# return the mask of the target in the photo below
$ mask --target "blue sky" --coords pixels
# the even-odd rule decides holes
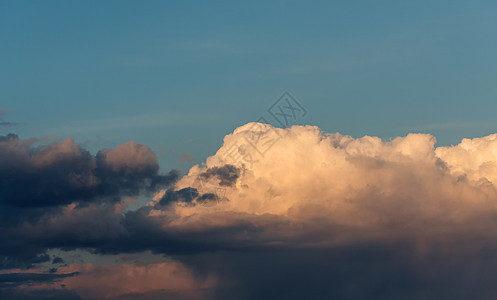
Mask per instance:
[[[354,136],[373,135],[386,139],[414,132],[426,132],[436,135],[439,145],[457,144],[463,137],[476,137],[496,132],[497,90],[497,4],[493,1],[346,1],[299,2],[295,1],[252,2],[222,1],[203,3],[183,1],[1,1],[0,9],[0,108],[8,110],[2,120],[18,123],[14,126],[0,127],[1,134],[16,132],[23,138],[32,137],[73,138],[93,151],[132,140],[151,146],[158,154],[163,170],[174,168],[186,170],[194,163],[202,162],[219,148],[223,137],[237,127],[266,114],[266,110],[285,91],[290,91],[310,113],[300,123],[315,125],[327,132],[338,132]],[[183,162],[177,159],[184,153],[192,154],[194,162]]]

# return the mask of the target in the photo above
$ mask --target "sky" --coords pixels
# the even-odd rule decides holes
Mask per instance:
[[[11,299],[278,299],[390,299],[495,298],[497,187],[497,100],[497,4],[493,1],[213,1],[4,1],[0,3],[0,293]]]
[[[85,143],[93,151],[131,140],[149,145],[161,155],[160,162],[162,167],[187,169],[192,165],[176,159],[184,153],[189,153],[198,164],[218,149],[224,136],[239,126],[258,119],[285,90],[295,96],[310,111],[304,123],[318,126],[328,132],[339,132],[357,137],[372,135],[387,139],[413,132],[427,132],[435,135],[440,145],[457,144],[462,138],[483,136],[494,132],[497,88],[495,84],[497,47],[495,14],[496,4],[492,1],[418,1],[414,2],[384,1],[325,1],[312,3],[293,1],[254,2],[213,1],[201,3],[178,1],[149,1],[141,4],[131,1],[92,1],[81,3],[74,1],[3,1],[0,5],[0,39],[2,43],[0,59],[0,84],[2,108],[10,112],[4,119],[18,123],[16,127],[0,128],[5,133],[13,131],[25,138],[36,136],[72,137],[80,143]]]

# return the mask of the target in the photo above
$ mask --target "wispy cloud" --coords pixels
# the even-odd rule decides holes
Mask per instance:
[[[0,121],[0,126],[11,126],[16,125],[16,123],[4,121]]]
[[[4,120],[3,116],[7,114],[8,112],[8,110],[6,109],[1,109],[0,107],[0,127],[7,127],[16,125],[19,124],[15,122],[5,121]]]

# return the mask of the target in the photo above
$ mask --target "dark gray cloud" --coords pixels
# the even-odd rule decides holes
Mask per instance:
[[[22,247],[48,248],[52,247],[93,249],[96,253],[115,254],[148,250],[171,255],[195,271],[200,278],[215,273],[220,279],[220,284],[195,296],[199,299],[273,299],[277,298],[294,299],[438,299],[442,298],[461,299],[473,298],[490,299],[496,294],[497,244],[462,227],[458,234],[446,234],[431,236],[420,234],[410,237],[391,238],[381,241],[364,242],[341,245],[318,245],[325,234],[317,228],[309,229],[310,224],[303,225],[306,229],[286,239],[281,236],[281,232],[300,231],[282,217],[267,215],[259,216],[238,214],[236,223],[228,226],[203,228],[195,231],[163,231],[164,220],[149,215],[153,207],[145,207],[121,215],[112,209],[94,208],[79,208],[78,222],[68,222],[61,219],[51,225],[41,221],[30,234],[22,231],[27,243]],[[172,292],[158,292],[122,296],[127,299],[154,299]],[[327,226],[326,231],[340,239],[337,228]],[[184,192],[170,190],[170,194],[176,192],[175,201],[185,201],[180,197]],[[14,278],[18,284],[24,281],[21,275]],[[47,277],[39,280],[51,280]],[[273,243],[279,239],[281,243]],[[34,278],[24,278],[28,281]]]
[[[213,178],[218,178],[220,186],[230,186],[234,184],[240,175],[240,169],[232,165],[227,164],[221,167],[213,167],[208,169],[202,173],[199,177],[207,181]]]
[[[2,294],[2,299],[23,300],[30,300],[34,299],[43,300],[83,300],[75,291],[65,290],[55,290],[51,289],[43,290],[39,290],[19,289],[11,288],[9,289],[3,289],[0,291]]]
[[[154,152],[148,147],[131,142],[120,145],[113,149],[104,149],[93,155],[70,139],[45,145],[39,145],[41,141],[34,139],[20,139],[15,133],[0,137],[0,268],[30,268],[34,264],[50,260],[44,253],[48,247],[58,247],[66,249],[98,247],[125,231],[121,223],[122,215],[113,205],[120,202],[124,197],[149,194],[160,188],[166,188],[177,180],[179,172],[174,170],[164,175],[159,173],[159,168]],[[76,204],[72,211],[67,211],[67,204]]]
[[[18,273],[0,274],[0,289],[8,287],[16,287],[20,285],[31,285],[39,283],[53,283],[62,278],[74,276],[79,273],[73,272],[75,273],[63,274],[27,273]]]
[[[495,295],[497,257],[489,253],[496,249],[495,244],[483,251],[477,247],[461,247],[456,242],[452,245],[457,249],[447,252],[431,251],[422,255],[415,251],[416,247],[411,241],[400,240],[381,243],[375,242],[344,246],[306,249],[262,249],[239,252],[227,251],[205,253],[184,258],[183,262],[204,274],[215,271],[220,277],[221,285],[216,288],[214,299],[472,299],[493,299]]]
[[[190,187],[182,189],[181,189],[177,191],[173,189],[168,189],[160,200],[158,205],[166,205],[172,203],[178,202],[191,203],[199,196],[197,189]]]
[[[52,261],[52,264],[60,264],[64,263],[64,260],[60,257],[54,257]]]
[[[147,146],[139,145],[133,142],[120,145],[113,149],[103,149],[94,156],[70,139],[60,143],[54,143],[43,146],[35,146],[35,140],[20,140],[17,135],[0,136],[0,188],[1,192],[0,205],[15,207],[43,207],[58,206],[76,202],[82,203],[100,201],[115,202],[119,201],[121,196],[134,196],[145,191],[153,191],[158,188],[168,186],[178,178],[178,172],[173,171],[165,175],[158,174],[159,167],[154,154]]]

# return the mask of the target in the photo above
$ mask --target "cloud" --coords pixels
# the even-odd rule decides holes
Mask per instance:
[[[450,169],[451,174],[460,178],[467,177],[467,179],[475,182],[479,182],[483,184],[484,181],[490,181],[493,185],[497,185],[497,133],[484,137],[472,139],[463,139],[461,143],[458,145],[450,147],[440,147],[436,149],[436,154],[445,161]]]
[[[177,172],[172,172],[166,175],[158,175],[158,166],[155,155],[149,147],[130,142],[118,146],[114,149],[105,149],[98,152],[95,156],[83,149],[71,139],[43,146],[36,146],[37,139],[20,140],[17,135],[10,134],[0,137],[0,185],[2,192],[0,204],[18,207],[46,207],[63,205],[78,202],[106,201],[115,202],[123,195],[136,195],[143,191],[152,191],[158,186],[166,186],[174,181],[177,177]]]
[[[12,126],[16,124],[16,123],[4,121],[0,121],[0,126]]]
[[[50,177],[46,170],[55,166],[69,166],[80,179],[77,187],[89,193],[87,197],[68,197],[75,200],[62,200],[51,194],[56,204],[42,206],[27,200],[20,206],[5,200],[2,205],[36,212],[38,218],[3,226],[0,236],[4,266],[11,268],[17,264],[28,268],[38,264],[29,260],[47,262],[51,259],[43,255],[47,249],[90,249],[94,255],[151,252],[163,254],[171,259],[153,264],[98,267],[87,265],[57,269],[57,274],[77,272],[81,275],[60,279],[81,298],[125,296],[111,291],[113,284],[107,280],[127,282],[126,293],[138,293],[137,297],[167,297],[156,291],[155,276],[169,278],[171,264],[188,274],[185,281],[171,282],[171,286],[193,291],[192,297],[216,299],[332,298],[339,299],[384,299],[493,298],[496,294],[494,277],[497,269],[497,151],[497,135],[464,140],[457,146],[435,148],[436,138],[428,134],[411,134],[388,141],[369,136],[355,138],[337,133],[325,133],[314,126],[295,126],[285,129],[250,123],[239,128],[224,138],[223,146],[203,164],[195,166],[180,180],[158,192],[148,204],[128,211],[122,196],[156,189],[158,167],[151,149],[132,142],[101,151],[94,156],[84,151],[71,140],[36,148],[33,141],[23,141],[14,136],[0,137],[0,149],[9,159],[0,160],[0,167],[9,166],[18,172]],[[63,182],[70,172],[60,173],[58,182]],[[142,274],[147,283],[135,278],[135,274]],[[212,281],[203,281],[198,278],[217,278]],[[92,278],[104,278],[95,283]],[[75,186],[66,183],[71,191]]]
[[[238,278],[237,286],[245,288],[241,293],[234,291],[234,297],[250,294],[254,298],[267,294],[264,282],[285,274],[284,278],[272,282],[288,288],[288,298],[305,297],[311,291],[337,298],[394,298],[407,295],[413,298],[443,296],[463,299],[477,286],[481,298],[494,295],[493,283],[484,280],[496,265],[496,256],[483,258],[481,253],[495,250],[497,210],[495,135],[471,140],[464,140],[457,146],[435,148],[436,139],[428,134],[411,134],[386,142],[378,138],[366,136],[357,139],[339,134],[327,134],[312,126],[296,126],[286,129],[273,128],[269,125],[247,124],[225,138],[223,147],[203,165],[194,166],[175,186],[178,191],[194,187],[199,196],[222,187],[226,200],[206,207],[198,197],[187,205],[180,199],[166,210],[162,207],[153,208],[148,215],[162,220],[162,230],[172,237],[181,232],[183,239],[210,249],[232,253],[232,260],[223,259],[227,254],[210,255],[210,259],[232,270],[222,278]],[[232,166],[240,172],[229,185],[222,185],[218,178],[203,174],[213,174],[227,166]],[[266,137],[275,137],[280,137],[262,156],[260,148]],[[402,288],[395,290],[382,283],[397,278]],[[443,288],[452,282],[458,284],[457,293]],[[289,288],[295,281],[305,282],[302,289]],[[213,264],[203,262],[207,269],[216,268]],[[249,137],[258,136],[256,144]],[[476,263],[478,271],[470,272]],[[234,157],[233,151],[242,154]],[[244,264],[247,259],[254,262]]]
[[[149,147],[132,142],[119,145],[113,149],[104,149],[93,155],[70,139],[61,142],[39,145],[42,141],[38,139],[20,139],[15,133],[0,137],[0,268],[25,267],[48,260],[43,254],[48,247],[88,247],[101,244],[124,231],[121,227],[122,210],[126,208],[129,198],[149,194],[176,181],[179,173],[173,170],[164,175],[160,174],[155,155]]]
[[[220,186],[230,186],[234,184],[240,175],[240,170],[236,167],[232,165],[225,165],[220,167],[213,167],[206,170],[206,171],[199,175],[200,178],[205,181],[209,181],[212,178],[218,178]]]
[[[126,174],[127,175],[132,175],[136,177],[146,176],[151,173],[155,173],[158,171],[159,167],[157,163],[155,154],[148,146],[140,145],[132,141],[127,143],[119,145],[114,149],[105,149],[100,151],[98,155],[104,165],[113,172]]]
[[[192,271],[180,263],[168,260],[158,262],[118,264],[111,265],[73,264],[62,267],[52,272],[35,271],[4,274],[0,274],[0,290],[7,288],[15,288],[18,294],[22,294],[22,291],[30,291],[23,293],[28,295],[34,291],[58,291],[59,295],[62,291],[71,291],[84,299],[120,299],[124,297],[134,299],[151,299],[151,295],[160,300],[159,296],[177,299],[199,299],[199,291],[211,288],[216,284],[216,278],[212,276],[202,277],[196,277]]]
[[[16,287],[20,285],[33,285],[45,283],[53,283],[63,278],[69,277],[79,274],[76,272],[71,273],[61,274],[54,274],[32,273],[16,273],[0,274],[0,288],[11,287]]]
[[[425,222],[447,225],[474,219],[476,215],[490,217],[495,211],[496,192],[492,183],[496,182],[497,158],[493,153],[495,136],[472,140],[464,140],[459,146],[435,148],[435,138],[427,134],[412,134],[385,142],[378,138],[366,136],[358,139],[338,134],[327,134],[312,126],[297,126],[287,129],[254,126],[248,124],[225,137],[224,144],[214,156],[208,158],[205,167],[195,166],[177,184],[178,189],[189,187],[199,180],[208,180],[221,169],[232,168],[239,171],[232,176],[229,186],[222,181],[209,180],[209,184],[224,188],[228,201],[219,204],[212,211],[200,206],[178,206],[175,211],[178,215],[192,220],[201,215],[237,213],[280,216],[296,222],[314,222],[318,220],[343,226],[378,229],[382,233],[387,226],[404,229],[417,230]],[[251,128],[257,128],[259,135],[270,134],[275,130],[281,138],[261,157],[254,148],[251,154],[259,157],[250,167],[242,159],[234,160],[228,153],[227,146],[235,144],[246,153],[253,145],[247,145],[245,138]],[[213,191],[198,184],[197,189],[199,194]]]
[[[7,127],[17,125],[17,123],[13,122],[5,121],[4,122],[3,117],[8,111],[8,110],[0,108],[0,127]]]

